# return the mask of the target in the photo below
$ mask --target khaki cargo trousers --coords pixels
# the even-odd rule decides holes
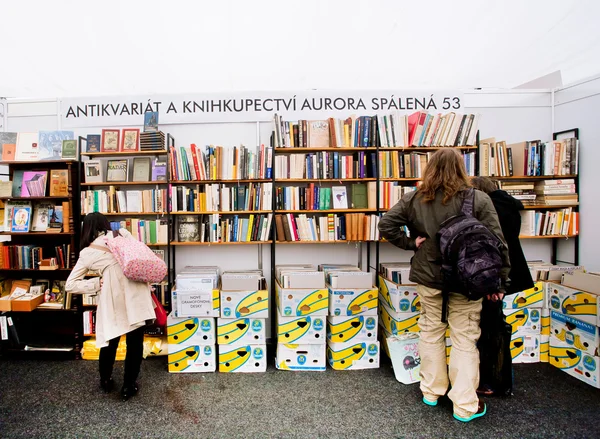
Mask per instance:
[[[449,294],[447,323],[441,322],[442,300],[442,291],[417,284],[417,289],[421,302],[421,315],[419,322],[421,334],[419,350],[421,360],[420,371],[421,382],[420,387],[424,397],[433,402],[446,393],[450,383],[451,389],[448,395],[454,406],[454,413],[461,417],[469,417],[478,411],[478,397],[476,391],[479,384],[479,353],[476,345],[480,335],[480,317],[482,306],[482,300],[470,301],[464,295],[453,293]],[[449,325],[452,345],[449,366],[446,361],[445,331]]]

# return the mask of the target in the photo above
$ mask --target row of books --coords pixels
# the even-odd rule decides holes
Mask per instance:
[[[47,258],[48,252],[52,252],[56,255],[50,258],[55,262],[52,266],[58,268],[71,268],[71,259],[70,254],[71,248],[70,244],[65,244],[44,248],[34,245],[5,245],[5,243],[0,243],[0,268],[7,269],[17,269],[40,270],[42,259]]]
[[[52,160],[73,159],[77,158],[78,147],[77,142],[73,131],[41,131],[37,132],[0,132],[0,149],[2,152],[2,161],[37,161]]]
[[[264,241],[269,241],[272,218],[272,213],[255,215],[251,214],[246,218],[236,215],[224,217],[218,214],[198,215],[182,216],[178,218],[178,242],[241,242]]]
[[[574,212],[570,207],[554,211],[549,211],[543,212],[530,210],[521,212],[522,221],[520,234],[524,236],[557,236],[555,235],[570,236],[577,235],[579,230],[579,212]]]
[[[374,153],[367,153],[363,151],[350,154],[343,154],[339,152],[320,151],[315,153],[283,155],[276,156],[275,161],[275,178],[280,179],[334,179],[357,178],[371,178],[375,177],[376,165],[376,157]]]
[[[272,183],[250,183],[242,185],[231,186],[216,184],[208,184],[198,185],[194,188],[183,186],[173,186],[171,189],[171,208],[173,212],[205,212],[228,211],[241,211],[272,210]]]
[[[539,140],[522,142],[508,145],[503,141],[496,142],[494,138],[481,140],[480,157],[480,176],[527,176],[578,175],[578,167],[579,144],[577,139],[571,138],[544,143]]]
[[[57,170],[43,171],[34,171],[14,170],[11,181],[0,182],[0,198],[19,197],[45,197],[46,195],[60,197],[67,197],[69,194],[69,174],[68,170],[62,169]],[[48,186],[48,174],[50,174],[50,183]]]
[[[0,231],[11,232],[48,232],[50,233],[69,232],[73,225],[73,219],[70,213],[70,202],[65,201],[58,205],[51,202],[40,202],[32,203],[28,201],[17,201],[9,200],[5,203],[0,200]]]
[[[96,327],[96,310],[87,310],[82,313],[83,332],[84,336],[90,336],[95,335]]]
[[[189,181],[210,180],[268,179],[272,178],[272,148],[261,145],[255,153],[244,146],[228,148],[220,146],[205,146],[204,150],[192,144],[186,147],[170,148],[171,178],[175,180]]]
[[[165,135],[162,131],[150,132],[147,131],[140,134],[140,151],[165,151]]]
[[[348,197],[348,190],[347,186],[342,186],[324,187],[317,184],[311,183],[306,187],[291,186],[279,187],[276,188],[276,210],[315,210],[346,209],[350,208],[357,209],[376,209],[376,182],[369,182],[367,183],[356,183],[350,185],[350,200]]]
[[[411,267],[409,262],[384,262],[379,264],[379,274],[386,279],[390,280],[398,284],[410,284],[409,276]]]
[[[409,153],[397,151],[379,151],[379,174],[380,178],[422,178],[425,167],[433,153],[431,152],[422,153],[412,152]],[[476,152],[463,152],[463,157],[467,175],[472,176],[476,176]]]
[[[430,114],[418,111],[410,115],[397,113],[369,116],[351,116],[345,119],[330,118],[323,120],[300,120],[296,123],[283,120],[278,114],[274,116],[274,131],[272,137],[272,145],[277,148],[344,147],[408,147],[412,146],[433,147],[475,145],[480,115],[451,113],[445,114]]]
[[[130,159],[121,159],[103,160],[97,159],[84,161],[84,177],[85,183],[124,182],[138,182],[142,183],[155,181],[159,182],[167,180],[166,170],[167,168],[167,161],[166,156],[158,157],[152,159],[148,157],[136,157],[132,159],[132,167],[130,164]]]
[[[378,224],[380,219],[378,215],[370,215],[362,213],[349,213],[347,214],[330,214],[318,217],[301,214],[276,214],[276,235],[277,241],[285,241],[289,242],[304,241],[354,241],[379,240]]]
[[[166,244],[168,241],[168,219],[151,220],[147,220],[136,218],[128,218],[121,221],[110,221],[111,229],[117,231],[122,228],[127,230],[131,233],[133,237],[146,244]]]
[[[391,209],[394,205],[398,203],[402,197],[408,193],[416,190],[418,186],[406,186],[402,185],[398,182],[383,182],[379,181],[379,209]]]
[[[155,212],[158,214],[166,212],[168,189],[134,190],[118,190],[116,186],[109,186],[109,190],[87,190],[81,192],[81,213],[86,214],[94,212],[109,213],[126,213]]]

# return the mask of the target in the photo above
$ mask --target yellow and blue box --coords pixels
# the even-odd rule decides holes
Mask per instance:
[[[589,323],[577,319],[571,316],[560,313],[553,310],[551,312],[551,333],[553,337],[590,355],[596,356],[599,354],[600,340],[599,328]]]
[[[179,344],[194,345],[214,345],[216,341],[215,332],[215,319],[211,317],[194,317],[182,318],[174,317],[173,312],[168,315],[167,322],[167,332],[168,344],[175,345]]]
[[[415,285],[407,285],[397,284],[379,275],[379,300],[385,302],[391,310],[398,312],[418,312],[421,308],[420,299],[417,293]]]
[[[541,313],[541,335],[545,335],[549,336],[550,334],[550,310],[547,308],[542,308]]]
[[[520,309],[504,309],[503,311],[507,322],[511,325],[513,334],[518,331],[536,334],[540,334],[541,332],[542,320],[541,322],[542,309],[532,308],[524,308]]]
[[[377,340],[377,336],[378,316],[372,316],[358,315],[360,316],[329,316],[327,319],[328,323],[327,328],[327,340],[334,342],[351,342],[364,341],[368,342],[373,340]]]
[[[202,293],[196,294],[198,297],[191,300],[189,296],[194,296],[195,291],[183,290],[173,290],[171,295],[172,297],[172,312],[174,317],[220,317],[220,289],[214,289],[209,293]],[[179,313],[178,302],[182,300],[191,301],[190,307],[187,307],[188,312]]]
[[[219,372],[230,373],[236,373],[241,372],[246,373],[261,372],[265,372],[267,367],[266,350],[266,344],[250,344],[248,345],[233,346],[231,345],[219,345],[219,353],[218,357],[219,365]]]
[[[533,288],[504,297],[503,302],[503,308],[506,309],[539,308],[545,307],[545,289],[544,282],[535,282],[534,287]]]
[[[176,345],[168,344],[168,372],[173,373],[214,372],[216,369],[216,349],[214,345],[192,345],[178,344]]]
[[[359,289],[334,289],[329,286],[329,293],[330,297],[329,304],[329,315],[334,316],[377,315],[378,301],[378,291],[375,287],[368,289],[361,288]]]
[[[541,335],[518,331],[512,335],[510,345],[512,362],[516,364],[521,363],[538,363],[540,360],[540,336]]]
[[[405,312],[401,313],[395,312],[390,309],[383,303],[379,308],[379,317],[380,325],[389,333],[394,335],[409,332],[419,332],[418,320],[420,319],[420,312]]]
[[[278,343],[277,348],[276,357],[275,361],[277,369],[283,370],[302,371],[322,371],[326,370],[326,347],[325,343],[319,344],[290,344]]]
[[[220,345],[235,345],[262,344],[266,343],[266,320],[262,319],[250,318],[246,317],[237,319],[229,319],[217,318],[217,343]]]
[[[548,283],[548,301],[549,309],[564,314],[593,325],[598,325],[598,319],[600,302],[597,295],[577,290],[572,288],[557,284]]]
[[[269,295],[267,290],[249,291],[225,291],[221,290],[220,296],[221,308],[221,318],[237,319],[242,317],[265,318],[269,318]]]
[[[327,341],[327,359],[331,367],[335,370],[353,370],[379,368],[380,354],[380,345],[378,341],[364,342],[335,343]]]
[[[307,289],[300,289],[284,288],[276,281],[276,296],[277,306],[280,314],[285,317],[314,315],[315,316],[328,316],[329,292],[328,288]]]
[[[600,358],[597,356],[589,355],[582,351],[559,340],[553,336],[550,336],[549,353],[549,363],[570,375],[596,388],[600,388]]]
[[[545,335],[543,333],[540,337],[540,362],[544,363],[548,363],[549,361],[549,343],[550,335]]]
[[[286,317],[277,312],[277,340],[279,344],[325,344],[326,337],[325,316],[300,316]]]

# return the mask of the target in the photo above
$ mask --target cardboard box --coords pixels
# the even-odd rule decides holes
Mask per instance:
[[[580,272],[574,272],[572,273],[567,273],[563,274],[562,279],[562,284],[568,287],[582,291],[595,294],[596,295],[600,295],[600,275],[596,274]]]
[[[419,373],[420,371],[420,359],[418,346],[420,337],[418,333],[407,333],[403,334],[389,336],[386,340],[396,380],[404,384],[410,384],[420,381]]]
[[[254,318],[269,318],[269,295],[267,290],[249,291],[229,291],[221,290],[221,318],[238,318],[250,316]]]
[[[244,373],[265,372],[267,367],[266,350],[266,344],[250,344],[242,346],[219,345],[219,371],[226,373],[236,373],[240,372]]]
[[[362,341],[369,342],[377,339],[377,330],[378,316],[366,316],[360,315],[358,316],[329,316],[327,319],[328,323],[327,328],[327,340],[334,342],[355,342]]]
[[[328,275],[328,281],[333,288],[340,289],[352,288],[357,289],[368,289],[373,287],[373,274],[369,272],[359,271],[331,271]]]
[[[11,311],[11,303],[10,296],[5,296],[0,298],[0,311]]]
[[[540,361],[540,334],[535,334],[519,332],[513,334],[510,343],[512,361],[514,364],[523,363],[536,363]]]
[[[355,289],[333,289],[329,286],[329,315],[336,316],[352,316],[361,314],[364,315],[377,315],[378,299],[378,290],[374,287],[366,289],[361,288]]]
[[[216,370],[216,350],[214,345],[174,345],[168,344],[168,372],[173,373],[213,372]]]
[[[217,318],[217,343],[220,345],[230,345],[234,346],[253,344],[262,344],[266,343],[266,319],[261,319],[249,318],[231,319]]]
[[[420,298],[417,293],[415,285],[407,285],[397,284],[379,275],[379,287],[380,299],[386,302],[389,308],[397,312],[417,312],[421,310]]]
[[[541,316],[541,309],[531,308],[524,308],[520,309],[506,309],[503,311],[507,321],[512,327],[512,332],[513,334],[519,331],[525,333],[540,334],[542,325]]]
[[[550,364],[562,370],[568,374],[596,388],[600,388],[600,358],[596,356],[592,356],[564,343],[550,335],[549,354],[549,360]]]
[[[414,312],[400,313],[392,311],[383,303],[379,308],[379,317],[380,325],[389,333],[393,335],[400,334],[407,332],[419,332],[418,321],[420,317],[420,312]]]
[[[548,299],[549,309],[571,316],[577,319],[594,325],[598,325],[598,319],[600,302],[597,295],[570,288],[563,285],[553,284],[548,283]]]
[[[283,370],[304,371],[322,371],[326,370],[326,347],[325,343],[321,344],[286,344],[278,343],[277,348],[276,357],[275,361],[277,369]]]
[[[537,308],[541,308],[546,307],[545,300],[545,289],[544,282],[535,282],[535,283],[533,288],[504,297],[503,302],[503,308],[508,309]]]
[[[334,370],[353,370],[379,368],[380,350],[379,341],[350,343],[333,343],[328,341],[327,346],[327,358],[330,365]]]
[[[198,292],[187,290],[172,290],[172,310],[174,317],[182,318],[185,317],[220,317],[220,289],[214,289],[211,293],[205,292]]]
[[[300,344],[304,345],[311,344],[319,344],[324,345],[326,342],[325,316],[300,316],[286,317],[277,312],[277,340],[279,344]]]
[[[276,282],[276,296],[277,306],[280,314],[287,317],[292,316],[301,316],[314,315],[327,316],[328,312],[329,294],[329,290],[325,288],[319,289],[302,289],[282,288],[278,282]]]
[[[550,335],[541,335],[540,338],[540,362],[544,363],[548,363],[549,361],[549,343]]]
[[[19,312],[28,312],[32,311],[39,305],[44,302],[44,294],[33,297],[28,297],[24,299],[22,298],[11,300],[11,310]]]
[[[541,335],[545,335],[549,336],[550,334],[550,310],[544,307],[541,311]]]
[[[551,310],[551,332],[552,336],[559,340],[588,354],[597,356],[599,353],[600,341],[599,328],[592,324],[582,321],[570,316]]]
[[[173,312],[168,315],[167,322],[167,332],[168,344],[175,345],[179,344],[192,345],[214,345],[216,341],[215,332],[215,319],[211,317],[197,318],[199,317],[181,318],[174,317]]]

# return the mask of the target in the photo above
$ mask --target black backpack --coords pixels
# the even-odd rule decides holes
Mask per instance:
[[[497,293],[501,287],[502,251],[502,242],[479,221],[474,216],[474,203],[475,193],[474,189],[469,189],[463,201],[460,213],[445,220],[441,225],[436,237],[442,257],[441,261],[444,286],[443,290],[442,321],[447,322],[447,308],[448,296],[450,292],[461,293],[471,300],[477,300],[489,294]]]

